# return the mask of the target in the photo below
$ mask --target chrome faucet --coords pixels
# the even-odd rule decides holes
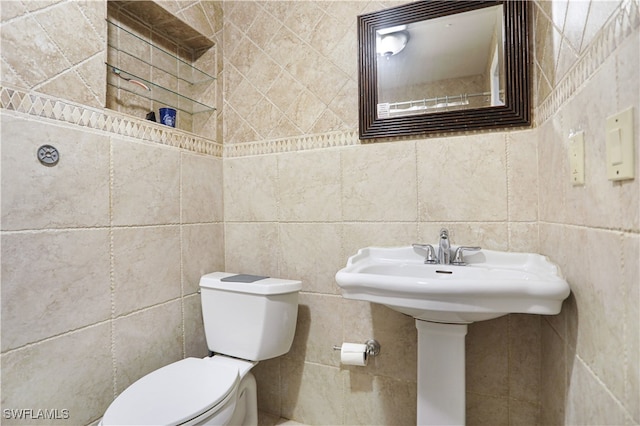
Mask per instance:
[[[480,251],[482,247],[460,246],[455,249],[455,253],[452,260],[451,258],[452,248],[450,244],[448,229],[442,228],[440,231],[440,238],[437,253],[435,248],[430,244],[412,244],[413,248],[424,253],[425,257],[424,264],[439,264],[463,266],[467,264],[464,258],[463,253],[466,251]]]
[[[451,257],[449,238],[448,231],[445,227],[440,230],[440,237],[438,251],[438,264],[450,264],[450,255]]]

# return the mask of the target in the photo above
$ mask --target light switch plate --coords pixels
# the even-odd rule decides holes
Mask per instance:
[[[585,181],[584,164],[584,132],[581,131],[569,136],[569,151],[570,177],[571,183],[575,186],[584,185]]]
[[[633,179],[635,174],[635,165],[633,119],[633,106],[626,110],[611,116],[606,119],[606,150],[607,176],[609,180],[616,181],[620,180]]]

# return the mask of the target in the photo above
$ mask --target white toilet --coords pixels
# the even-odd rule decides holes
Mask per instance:
[[[281,279],[215,272],[203,276],[200,281],[202,312],[208,349],[216,355],[202,359],[187,358],[161,368],[143,377],[131,385],[116,398],[107,409],[100,423],[105,426],[121,425],[257,425],[256,381],[249,370],[261,360],[277,357],[288,352],[292,343],[296,324],[298,305],[298,293],[301,288],[301,282]]]

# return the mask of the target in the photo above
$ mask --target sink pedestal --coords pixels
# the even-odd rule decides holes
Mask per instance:
[[[465,338],[467,331],[467,324],[453,324],[437,323],[420,320],[415,320],[418,333],[417,400],[417,425],[465,425]]]

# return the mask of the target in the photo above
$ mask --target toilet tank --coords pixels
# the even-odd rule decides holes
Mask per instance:
[[[298,294],[301,287],[301,281],[218,272],[214,272],[201,277],[200,282],[202,310],[205,334],[209,350],[218,353],[248,360],[257,361],[277,357],[288,352],[292,343],[296,326],[298,306]]]

